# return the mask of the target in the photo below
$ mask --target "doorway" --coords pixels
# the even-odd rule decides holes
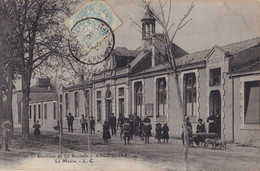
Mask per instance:
[[[219,137],[221,137],[221,96],[219,90],[214,90],[210,92],[209,103],[209,111],[210,115],[212,114],[215,121],[214,122],[214,126],[215,130],[214,132],[218,134]]]

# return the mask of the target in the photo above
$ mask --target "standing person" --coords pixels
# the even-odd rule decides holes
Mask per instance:
[[[70,112],[69,115],[67,117],[68,128],[68,132],[73,132],[73,124],[74,118],[71,114]]]
[[[215,132],[216,132],[218,137],[220,138],[221,136],[221,116],[220,111],[221,110],[217,109],[215,119]]]
[[[95,134],[95,121],[93,116],[91,116],[90,119],[90,133],[93,134],[91,133]]]
[[[192,126],[190,120],[188,116],[186,116],[185,119],[188,132],[188,136],[189,138],[192,137]],[[184,142],[185,137],[184,139],[184,133],[182,129],[182,136],[181,134],[183,145],[185,145],[185,140]],[[182,127],[183,129],[183,126]]]
[[[144,124],[142,119],[140,117],[139,126],[139,131],[138,129],[139,132],[138,133],[141,139],[141,140],[145,140],[144,139],[143,126]]]
[[[9,146],[11,139],[11,128],[10,130],[11,122],[9,121],[3,121],[1,125],[3,129],[3,143],[5,147],[5,151],[10,151]]]
[[[85,134],[86,130],[87,121],[86,119],[83,114],[82,117],[80,120],[81,127],[82,129],[82,134],[84,132]]]
[[[169,131],[169,129],[166,122],[165,124],[164,122],[164,125],[162,129],[163,133],[162,132],[162,137],[164,140],[163,144],[164,142],[165,144],[165,139],[168,144],[169,135],[168,133]]]
[[[205,132],[206,132],[205,125],[206,124],[202,123],[204,121],[200,118],[199,117],[198,122],[196,129],[196,133]]]
[[[149,136],[150,138],[151,134],[152,127],[150,122],[152,121],[148,118],[146,118],[144,119],[143,130],[145,139],[145,143],[149,143]]]
[[[39,121],[39,120],[37,120],[36,124],[35,122],[33,126],[34,130],[33,134],[36,139],[37,141],[41,132],[40,131],[41,124],[40,126]]]
[[[128,118],[124,118],[123,131],[124,146],[125,144],[126,146],[126,138],[127,140],[128,146],[129,144],[129,143],[131,135],[131,126],[129,122],[129,119]]]
[[[129,123],[131,127],[131,140],[133,140],[134,128],[134,116],[135,115],[131,114],[127,116],[129,116]]]
[[[122,115],[123,114],[119,114],[117,125],[117,131],[119,127],[120,129],[120,138],[122,141],[123,129],[124,119]]]
[[[112,135],[115,135],[116,137],[116,116],[115,118],[114,113],[112,113],[110,118],[109,121],[111,128]]]
[[[211,114],[207,119],[208,124],[209,122],[209,131],[207,132],[211,133],[215,133],[215,119],[214,114],[212,111]]]
[[[155,138],[158,139],[158,143],[161,143],[162,134],[162,130],[161,123],[157,123],[156,126],[156,133]]]
[[[109,124],[110,126],[109,121],[104,121],[103,130],[103,135],[104,143],[107,144],[108,144],[108,139],[111,139],[110,130],[109,132],[110,127]]]
[[[139,120],[139,116],[138,118],[137,113],[134,113],[133,120],[133,130],[136,137],[138,133]]]

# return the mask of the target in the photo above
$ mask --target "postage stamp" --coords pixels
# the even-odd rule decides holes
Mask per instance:
[[[110,26],[112,30],[114,30],[119,26],[120,26],[122,22],[121,21],[115,14],[111,9],[106,2],[102,1],[94,1],[87,4],[80,10],[65,22],[65,23],[70,30],[77,36],[77,38],[84,47],[87,52],[89,51],[109,34],[109,30],[104,25],[104,22]],[[93,19],[83,20],[87,18],[91,18]],[[100,19],[101,20],[96,20],[96,19]],[[103,22],[99,22],[101,21],[105,21]]]

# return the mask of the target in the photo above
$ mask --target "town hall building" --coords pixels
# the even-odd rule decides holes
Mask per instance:
[[[142,19],[142,43],[138,49],[134,50],[129,50],[125,47],[118,47],[114,49],[111,55],[105,62],[104,68],[101,72],[94,74],[92,79],[81,82],[80,84],[68,87],[64,87],[58,96],[59,113],[62,114],[64,128],[66,128],[66,116],[70,113],[75,117],[74,124],[75,128],[80,128],[79,121],[82,115],[93,116],[96,122],[96,130],[102,131],[102,124],[110,117],[113,112],[117,118],[121,114],[125,117],[135,113],[142,118],[147,117],[151,118],[154,133],[156,123],[167,123],[170,129],[169,133],[171,137],[180,137],[182,130],[182,109],[179,109],[176,83],[173,77],[169,72],[165,65],[162,57],[166,52],[165,42],[163,34],[156,33],[155,26],[155,20],[147,11]],[[207,118],[211,115],[216,115],[218,110],[221,115],[221,138],[243,143],[255,143],[260,141],[259,134],[260,130],[260,37],[223,46],[215,46],[210,49],[189,54],[180,47],[173,43],[170,45],[175,54],[176,64],[180,68],[179,81],[183,105],[183,109],[186,115],[190,117],[193,129],[193,133],[195,133],[198,119],[201,118],[207,124]]]

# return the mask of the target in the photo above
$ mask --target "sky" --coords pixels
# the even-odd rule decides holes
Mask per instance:
[[[191,53],[211,48],[215,45],[221,46],[253,38],[260,36],[260,0],[194,0],[194,7],[188,19],[191,18],[193,19],[182,29],[178,32],[173,42],[189,53]],[[114,31],[116,43],[114,47],[125,47],[131,50],[138,48],[141,44],[141,32],[131,20],[130,17],[137,23],[141,25],[141,20],[146,11],[137,5],[138,0],[106,0],[107,3],[122,22],[122,24]],[[171,20],[177,25],[180,20],[186,12],[192,1],[190,0],[172,0]],[[157,13],[159,10],[159,0],[150,0],[152,1],[151,5]],[[162,29],[158,23],[156,23],[156,33],[162,33]],[[83,0],[81,6],[91,1]],[[17,81],[17,89],[21,88],[19,81]],[[34,78],[31,85],[36,83]],[[168,2],[165,10],[166,12],[168,7]],[[162,0],[160,1],[164,2],[166,1]]]
[[[194,0],[194,8],[189,18],[193,19],[182,29],[178,32],[174,42],[189,53],[209,49],[216,45],[220,46],[253,38],[260,36],[260,0]],[[123,46],[129,49],[136,49],[141,43],[141,34],[135,25],[131,22],[130,17],[136,22],[141,25],[141,19],[146,11],[137,5],[137,0],[129,1],[131,0],[107,0],[107,2],[112,9],[121,20],[122,24],[119,28],[115,30],[116,42],[116,46]],[[172,4],[171,21],[175,21],[176,26],[187,10],[192,1],[190,0],[172,0]],[[151,4],[155,11],[159,11],[158,0],[152,0]],[[161,29],[158,23],[156,23],[156,33],[162,33]]]

